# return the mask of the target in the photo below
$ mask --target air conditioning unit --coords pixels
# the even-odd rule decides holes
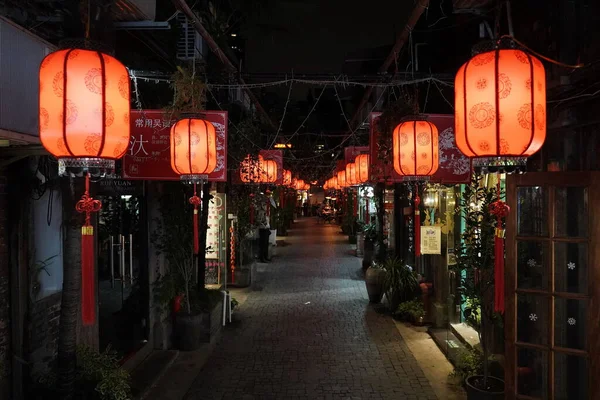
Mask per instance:
[[[176,18],[181,31],[179,37],[177,44],[177,52],[176,57],[180,60],[193,60],[195,59],[199,61],[204,59],[205,51],[204,41],[200,35],[195,29],[193,23],[190,23],[185,15],[179,12],[176,17]]]

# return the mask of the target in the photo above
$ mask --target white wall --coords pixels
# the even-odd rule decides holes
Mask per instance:
[[[31,257],[31,261],[32,265],[37,262],[45,260],[56,255],[51,261],[47,269],[51,276],[42,270],[39,275],[39,280],[41,284],[41,290],[37,299],[43,298],[62,289],[63,281],[63,260],[62,243],[63,239],[62,224],[62,202],[61,195],[59,190],[47,190],[39,200],[32,201],[33,246],[34,250]],[[51,198],[51,222],[48,226],[48,207]]]

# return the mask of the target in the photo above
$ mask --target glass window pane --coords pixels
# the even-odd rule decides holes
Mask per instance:
[[[524,294],[517,294],[517,340],[523,342],[544,345],[548,345],[548,305],[549,301],[548,297],[544,296]]]
[[[523,348],[517,347],[517,393],[520,394],[542,399],[548,399],[548,353],[544,351]]]
[[[555,290],[559,292],[587,293],[588,285],[587,247],[586,243],[576,243],[554,242],[555,254],[554,266],[555,276]]]
[[[548,236],[548,215],[547,211],[548,200],[547,189],[537,186],[535,187],[519,187],[517,190],[517,213],[518,235],[523,236]]]
[[[517,244],[517,284],[518,288],[548,290],[548,285],[549,269],[548,267],[549,259],[548,242],[526,241],[519,241]]]
[[[555,400],[589,399],[588,393],[589,379],[588,364],[586,358],[559,353],[555,353],[554,358],[554,380]]]
[[[587,300],[580,300],[559,298],[555,298],[555,346],[569,348],[585,350],[587,337],[586,330],[587,306]]]
[[[587,190],[583,187],[557,187],[555,190],[555,235],[561,237],[585,237],[587,233],[588,218],[587,217]]]

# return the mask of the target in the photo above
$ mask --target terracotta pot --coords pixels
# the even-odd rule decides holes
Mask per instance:
[[[475,375],[467,378],[465,381],[467,396],[467,400],[504,400],[504,381],[498,378],[492,377],[488,377],[488,382],[489,390],[482,389],[477,383],[483,381],[483,376],[479,375]]]
[[[369,267],[365,274],[365,281],[370,303],[380,303],[384,293],[384,282],[386,274],[385,270],[381,269],[377,269]]]

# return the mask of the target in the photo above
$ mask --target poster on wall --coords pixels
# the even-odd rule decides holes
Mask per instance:
[[[131,136],[129,149],[123,157],[122,174],[124,179],[133,180],[156,180],[160,181],[179,180],[179,176],[171,169],[170,154],[170,129],[173,123],[168,114],[161,110],[131,110]],[[227,138],[228,116],[227,111],[202,111],[203,118],[211,122],[215,128],[217,147],[217,164],[215,169],[209,176],[210,181],[226,182],[227,178]]]
[[[430,254],[441,255],[441,226],[421,226],[421,254]]]
[[[208,222],[206,242],[206,263],[205,278],[206,284],[221,284],[221,275],[224,271],[226,258],[224,249],[227,244],[225,243],[227,239],[226,230],[226,223],[225,194],[213,192],[210,194],[214,197],[210,201],[208,217]]]

